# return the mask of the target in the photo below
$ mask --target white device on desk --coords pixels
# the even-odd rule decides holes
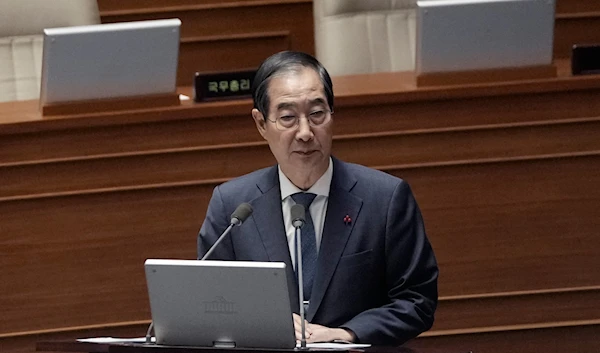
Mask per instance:
[[[152,317],[157,344],[184,346],[269,348],[295,348],[295,334],[284,263],[271,262],[215,261],[149,259],[144,263]]]
[[[423,0],[417,2],[417,31],[416,74],[444,72],[477,70],[548,65],[552,63],[554,30],[555,0]]]
[[[44,35],[40,105],[61,102],[175,93],[181,20],[177,19],[167,19],[57,28],[45,29]]]

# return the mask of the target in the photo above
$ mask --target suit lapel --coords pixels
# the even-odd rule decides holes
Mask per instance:
[[[289,251],[283,218],[281,202],[281,196],[278,177],[278,170],[276,166],[268,172],[267,177],[256,185],[263,194],[252,201],[254,211],[252,217],[254,218],[257,229],[267,254],[269,261],[276,262],[284,262],[286,265],[286,270],[288,286],[292,308],[297,313],[299,309],[299,304],[296,278]]]
[[[323,232],[319,252],[319,256],[317,262],[317,271],[315,275],[311,297],[311,301],[307,315],[308,321],[312,320],[322,300],[336,268],[359,214],[362,204],[362,200],[350,193],[352,187],[356,184],[357,180],[352,174],[347,171],[344,163],[334,159],[334,169]],[[346,215],[350,218],[351,222],[345,222]]]

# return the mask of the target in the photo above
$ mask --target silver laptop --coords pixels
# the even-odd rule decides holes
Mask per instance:
[[[40,105],[60,102],[135,96],[154,94],[174,93],[176,89],[176,77],[178,61],[181,20],[177,19],[167,19],[57,28],[44,29],[44,37]]]
[[[292,314],[287,285],[285,263],[270,262],[214,261],[180,260],[149,259],[144,262],[152,317],[157,344],[167,345],[188,346],[271,348],[295,348],[295,337]]]
[[[425,73],[460,71],[543,65],[551,64],[553,57],[553,44],[555,5],[555,0],[418,0],[417,21],[416,71],[418,74]]]

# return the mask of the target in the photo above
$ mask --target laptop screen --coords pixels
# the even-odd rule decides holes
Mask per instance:
[[[154,94],[162,94],[175,93],[179,46],[179,31],[181,23],[180,19],[168,19],[58,28],[44,30],[42,77],[40,100],[41,106],[50,103],[136,96]]]
[[[422,0],[418,3],[417,18],[417,35],[416,68],[417,73],[430,73],[548,65],[552,63],[555,4],[555,0]]]
[[[295,337],[292,314],[287,285],[285,263],[269,262],[214,261],[148,259],[145,263],[145,269],[152,316],[157,344],[167,345],[266,348],[295,348]]]

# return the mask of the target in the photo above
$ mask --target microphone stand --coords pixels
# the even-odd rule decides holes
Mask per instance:
[[[301,332],[300,349],[307,349],[306,342],[306,335],[305,318],[303,284],[302,260],[301,241],[301,225],[296,227],[296,266],[298,274],[299,300],[300,307],[299,305],[301,324]]]
[[[145,338],[145,344],[151,344],[152,342],[152,334],[154,329],[154,325],[152,320],[148,328]]]
[[[217,240],[211,247],[207,252],[199,261],[205,260],[214,250],[217,246],[233,228],[237,225],[241,225],[242,221],[237,217],[232,217],[230,224]],[[154,328],[154,324],[152,320],[146,333],[145,340],[145,344],[152,344],[152,335]],[[250,208],[250,212],[243,218],[246,219],[252,211]]]
[[[217,240],[211,247],[207,252],[199,261],[202,261],[208,258],[208,257],[214,250],[217,246],[225,237],[231,230],[232,228],[238,224],[242,224],[241,223],[237,218],[233,218],[230,224]]]

